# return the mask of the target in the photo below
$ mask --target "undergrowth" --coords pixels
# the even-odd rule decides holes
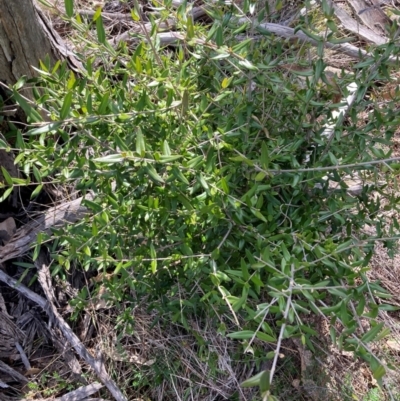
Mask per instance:
[[[22,78],[14,88],[14,96],[28,116],[30,127],[24,132],[12,132],[20,152],[16,160],[26,177],[35,176],[37,186],[33,197],[50,183],[73,187],[87,197],[83,204],[91,211],[81,222],[38,238],[36,249],[47,242],[53,258],[52,274],[65,278],[72,264],[88,271],[109,274],[104,282],[109,302],[119,311],[116,333],[121,340],[130,326],[135,331],[134,311],[144,298],[153,325],[173,323],[197,338],[196,357],[212,365],[212,356],[194,321],[219,336],[239,341],[234,356],[250,366],[259,355],[260,361],[247,377],[242,377],[243,387],[258,386],[262,400],[276,400],[282,393],[278,369],[282,343],[294,337],[314,352],[312,338],[318,334],[309,315],[328,320],[332,344],[368,363],[377,382],[382,385],[387,366],[371,349],[369,345],[390,333],[376,318],[379,310],[393,310],[385,290],[366,276],[375,241],[381,240],[390,248],[399,230],[397,220],[387,221],[380,208],[397,209],[398,201],[387,184],[394,180],[400,165],[379,160],[391,159],[390,141],[400,121],[399,113],[391,102],[377,105],[366,94],[375,81],[390,80],[388,56],[398,55],[393,42],[375,49],[371,57],[360,60],[331,84],[325,73],[324,36],[319,37],[316,54],[313,60],[294,52],[291,45],[261,29],[253,39],[254,28],[238,19],[240,10],[232,6],[209,7],[210,25],[194,23],[183,5],[174,11],[167,2],[157,2],[160,17],[173,15],[186,36],[171,49],[160,45],[155,26],[148,38],[138,36],[137,45],[131,50],[123,43],[114,48],[107,42],[100,12],[89,26],[66,7],[72,24],[79,28],[74,37],[86,43],[84,69],[78,74],[67,69],[65,64],[42,61],[38,79],[34,80],[35,105],[28,104],[17,91],[24,83]],[[346,99],[351,81],[357,85],[354,102],[343,117],[333,116],[339,105],[333,96],[339,94]],[[257,5],[244,0],[243,11],[261,21],[266,13],[262,2]],[[76,318],[86,307],[89,297],[86,287],[73,302]],[[296,63],[309,68],[291,72],[299,81],[288,79],[280,65]],[[362,187],[358,194],[348,192],[347,177],[361,177]],[[147,383],[140,374],[132,377],[132,386],[143,386]],[[370,109],[366,125],[358,125],[359,113]],[[206,396],[207,391],[197,386],[195,400]],[[303,21],[297,28],[316,38]],[[51,121],[43,121],[36,107],[45,111]],[[326,126],[334,123],[333,135],[327,139]],[[169,381],[175,380],[174,367],[169,366]],[[365,230],[366,225],[376,227],[376,236]],[[159,361],[153,368],[157,378],[161,374]],[[332,21],[332,12],[324,6],[325,17]],[[369,321],[367,332],[360,325],[360,319]],[[223,370],[217,359],[211,371]],[[241,33],[249,33],[248,39],[237,39]],[[137,9],[131,14],[135,20],[140,14]],[[181,398],[190,399],[190,391]]]

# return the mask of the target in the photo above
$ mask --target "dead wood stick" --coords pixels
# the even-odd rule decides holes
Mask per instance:
[[[54,328],[49,328],[49,331],[51,338],[53,344],[62,355],[67,364],[71,370],[74,376],[74,381],[79,381],[85,384],[85,380],[82,376],[82,369],[74,353],[71,349],[68,343],[59,331],[59,330],[53,327]]]
[[[124,21],[133,22],[133,18],[130,14],[122,13],[116,13],[102,12],[101,15],[105,20],[113,21],[117,20],[120,21]],[[77,10],[77,14],[81,15],[81,16],[89,18],[93,18],[96,12],[91,10]]]
[[[48,268],[43,251],[41,251],[37,260],[35,263],[38,268],[39,273],[38,275],[38,279],[43,289],[47,299],[48,309],[50,311],[58,326],[62,331],[64,335],[78,353],[94,370],[99,378],[106,386],[117,401],[126,401],[126,399],[114,382],[109,376],[102,361],[102,358],[96,358],[91,355],[59,313],[58,312],[52,301],[53,297],[50,287],[51,280]]]
[[[255,26],[259,27],[271,33],[284,38],[297,39],[302,43],[308,43],[314,46],[318,46],[318,42],[300,31],[294,33],[294,29],[286,26],[274,23],[261,23]],[[367,57],[372,57],[372,54],[366,51],[348,43],[335,44],[324,40],[324,46],[333,50],[350,56],[356,59]],[[179,32],[162,32],[157,34],[157,36],[160,41],[161,45],[172,45],[177,43],[186,39],[186,35]],[[365,38],[377,44],[385,43],[387,40],[375,34],[367,28],[361,31],[365,34]],[[114,46],[119,43],[120,40],[130,42],[136,42],[138,38],[133,38],[129,36],[129,33],[125,33],[116,37],[109,43]],[[240,18],[235,21],[239,26],[247,23],[250,25],[254,22],[247,18]],[[203,7],[195,7],[190,11],[192,14],[201,11],[206,13],[205,8]],[[173,7],[179,7],[183,2],[183,0],[173,0]],[[398,58],[392,56],[387,59],[391,63],[398,63]],[[191,40],[201,44],[205,44],[205,40],[195,38]],[[360,35],[360,29],[356,32]]]
[[[318,42],[300,31],[294,33],[294,29],[289,27],[274,23],[263,23],[258,25],[261,28],[281,37],[291,39],[298,39],[302,43],[308,43],[314,46],[318,46]],[[331,49],[348,55],[357,59],[361,57],[372,57],[372,55],[366,51],[348,43],[334,44],[328,41],[324,41],[324,46]],[[238,20],[238,24],[243,24],[250,21],[246,18],[242,18]],[[399,60],[395,57],[390,57],[388,61],[394,63]],[[321,41],[323,38],[321,35]]]
[[[0,263],[4,263],[6,261],[20,256],[27,252],[35,241],[38,233],[41,232],[51,234],[51,228],[59,228],[68,223],[74,223],[84,217],[88,212],[87,208],[81,205],[81,203],[84,198],[82,197],[77,199],[49,209],[47,211],[35,218],[30,222],[19,229],[16,232],[9,242],[5,245],[0,247]],[[92,200],[94,196],[90,193],[85,195],[85,199]]]
[[[92,368],[117,401],[127,401],[127,400],[113,381],[109,376],[101,360],[92,356],[78,338],[63,318],[58,312],[56,308],[46,300],[32,291],[28,288],[13,278],[7,275],[4,271],[0,269],[0,280],[18,291],[25,296],[39,305],[55,322],[63,333],[65,337],[70,343],[81,358],[85,360]]]
[[[362,22],[368,27],[375,32],[379,34],[386,35],[385,25],[392,26],[393,22],[389,17],[379,6],[379,2],[371,7],[363,0],[348,0],[348,2],[351,6],[355,13]],[[371,1],[374,3],[374,0]]]
[[[287,27],[279,24],[271,23],[258,24],[260,28],[283,38],[296,39],[301,43],[308,43],[314,46],[318,46],[318,41],[311,38],[302,32],[299,31],[295,33],[293,28]],[[372,57],[372,54],[366,51],[348,43],[334,44],[324,40],[324,46],[330,49],[350,56],[356,59]],[[178,43],[186,40],[186,36],[183,32],[161,32],[156,35],[162,46],[176,45]],[[140,40],[138,37],[132,36],[130,32],[126,32],[117,36],[109,41],[111,46],[116,47],[120,41],[124,41],[131,45],[136,43]],[[204,39],[194,38],[189,41],[198,44],[206,44],[212,47],[212,43]],[[391,63],[397,63],[399,58],[390,56],[387,61]],[[238,25],[249,22],[246,18],[242,18],[238,20]],[[139,34],[144,32],[137,30]]]
[[[27,371],[31,369],[31,366],[27,356],[22,347],[19,343],[16,340],[15,345],[17,349],[20,354],[21,360],[24,365],[24,366]]]
[[[102,384],[98,383],[92,383],[92,384],[85,386],[83,386],[62,396],[62,397],[57,398],[56,401],[78,401],[83,400],[92,395],[98,391],[103,387],[104,387]]]
[[[336,17],[339,19],[345,29],[359,36],[369,42],[381,45],[387,42],[388,40],[385,36],[381,36],[377,33],[367,27],[362,25],[351,17],[347,12],[332,2],[333,1],[328,0],[328,4],[334,9]]]
[[[9,366],[5,363],[0,360],[0,371],[7,373],[9,375],[15,379],[25,383],[29,382],[29,381],[26,377]]]

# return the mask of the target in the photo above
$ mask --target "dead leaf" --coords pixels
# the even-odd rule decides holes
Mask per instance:
[[[386,343],[386,344],[391,351],[393,351],[400,352],[400,343],[398,341],[388,340]]]
[[[31,368],[26,371],[24,375],[27,376],[32,376],[38,374],[42,371],[42,369],[36,368]]]

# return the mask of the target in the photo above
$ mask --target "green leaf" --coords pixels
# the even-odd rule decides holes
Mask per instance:
[[[315,63],[314,69],[315,67],[315,73],[314,78],[315,76],[315,81],[317,81],[319,80],[321,76],[323,71],[324,71],[325,67],[324,61],[322,59],[318,59]]]
[[[177,197],[177,198],[182,205],[188,210],[190,211],[194,210],[194,209],[190,201],[187,197],[182,194],[178,194]]]
[[[267,175],[267,174],[263,172],[259,172],[259,174],[258,172],[255,178],[255,181],[260,181],[264,180],[264,179]]]
[[[25,84],[27,80],[27,77],[25,76],[21,76],[23,77],[20,77],[14,85],[13,88],[16,90],[18,90],[22,88]]]
[[[228,334],[227,337],[234,339],[248,339],[252,338],[255,334],[255,331],[245,330],[244,331],[240,331]]]
[[[229,192],[229,187],[226,179],[223,176],[220,181],[220,185],[225,194],[229,194],[230,190]]]
[[[306,35],[312,39],[313,39],[318,42],[324,41],[322,37],[307,30],[302,27],[300,27],[300,30]],[[296,33],[296,28],[295,31]]]
[[[188,15],[187,18],[187,24],[186,29],[187,39],[189,40],[193,38],[194,36],[194,30],[193,19],[191,15]]]
[[[142,131],[140,127],[137,128],[136,137],[136,152],[142,157],[146,156],[145,155],[145,150],[146,152],[144,137]]]
[[[200,173],[198,177],[200,183],[203,188],[207,191],[209,190],[209,187],[203,175]]]
[[[134,7],[132,8],[131,9],[131,15],[133,20],[136,21],[140,21],[140,15],[137,11],[135,7]]]
[[[42,119],[40,115],[34,108],[30,106],[26,99],[20,95],[17,91],[13,90],[13,96],[17,102],[21,107],[25,113],[28,118],[30,122],[38,122],[42,121]]]
[[[65,8],[66,14],[70,19],[73,15],[73,0],[65,0]]]
[[[63,103],[62,107],[60,111],[60,118],[61,120],[65,120],[68,117],[70,110],[72,102],[72,91],[69,91],[65,97]]]
[[[165,140],[164,139],[162,146],[162,152],[164,156],[171,156],[171,152],[168,142]]]
[[[107,109],[109,102],[109,97],[110,95],[107,91],[102,98],[101,102],[97,111],[99,115],[103,115],[106,114]]]
[[[373,372],[373,376],[376,380],[380,380],[386,373],[386,372],[385,368],[381,365],[378,365],[378,367],[374,369],[371,368],[371,369]]]
[[[152,180],[158,183],[164,184],[165,182],[152,165],[148,165],[147,167],[146,165],[146,171]]]
[[[219,47],[223,45],[223,31],[222,26],[218,26],[215,33],[215,41],[217,45]]]
[[[268,222],[268,221],[263,214],[259,211],[252,209],[253,214],[258,218],[266,223]]]
[[[186,177],[184,175],[180,170],[179,168],[174,168],[172,172],[176,178],[177,178],[182,182],[187,185],[189,185],[190,184]]]
[[[391,334],[391,330],[389,328],[385,327],[379,334],[376,338],[375,341],[379,341],[383,338]]]
[[[194,158],[187,161],[187,167],[189,168],[193,168],[193,169],[200,166],[204,161],[204,157],[202,156],[196,156],[198,157],[194,157]]]
[[[379,304],[378,307],[379,310],[390,311],[396,311],[400,309],[400,307],[394,305],[386,304]]]
[[[157,259],[156,261],[157,256],[155,248],[153,244],[150,244],[150,255],[152,259],[151,264],[151,270],[153,274],[155,274],[157,270]]]
[[[257,338],[263,341],[271,343],[276,343],[276,339],[273,337],[267,334],[260,331],[258,331],[256,335]]]
[[[264,169],[268,169],[269,163],[270,163],[269,150],[265,141],[263,141],[261,147],[261,165]]]
[[[96,28],[98,41],[102,44],[105,44],[106,42],[106,35],[102,19],[101,15],[99,15],[97,19],[96,17],[95,23],[96,21]],[[101,7],[99,10],[100,10],[101,13]]]
[[[262,394],[270,390],[270,371],[266,369],[260,377],[259,384],[260,391]]]
[[[38,135],[51,132],[54,131],[63,124],[62,121],[58,121],[56,122],[44,125],[38,128],[34,128],[34,129],[28,131],[26,134],[31,136]]]
[[[1,167],[2,174],[4,178],[8,185],[12,186],[13,185],[13,181],[12,178],[7,170],[2,166]]]
[[[102,211],[103,211],[103,207],[100,205],[99,204],[87,199],[85,199],[81,202],[85,205],[93,211],[93,212],[98,213]]]
[[[37,186],[32,193],[30,197],[32,199],[33,199],[41,192],[43,188],[43,184],[41,184]]]
[[[93,162],[105,163],[110,164],[119,163],[123,161],[124,159],[124,157],[119,153],[115,154],[112,154],[94,159],[93,158]]]
[[[122,151],[126,151],[126,152],[130,150],[128,145],[124,142],[118,134],[114,134],[114,137],[113,137],[116,144]]]
[[[7,151],[8,153],[11,149],[10,148],[10,145],[7,143],[0,137],[0,149],[3,149]]]
[[[37,182],[38,183],[42,183],[42,177],[40,172],[36,166],[34,164],[32,169],[33,171],[33,173]]]
[[[9,189],[8,187],[0,198],[0,202],[4,202],[2,201],[6,200],[13,190],[13,187],[9,187]]]
[[[167,156],[161,155],[159,160],[157,160],[161,163],[170,163],[177,160],[181,159],[183,157],[180,155],[175,155]]]
[[[254,71],[258,71],[258,68],[252,64],[249,60],[241,60],[240,62],[239,60],[239,65],[240,65],[250,70]]]
[[[378,334],[382,329],[384,325],[383,321],[382,323],[377,324],[376,326],[372,328],[366,333],[361,337],[361,341],[365,343],[371,342],[372,341],[376,338]]]
[[[241,383],[241,387],[246,388],[252,387],[259,386],[260,380],[264,373],[264,371],[261,371],[256,375],[248,379]]]

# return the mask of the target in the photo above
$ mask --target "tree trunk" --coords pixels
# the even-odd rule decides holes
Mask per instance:
[[[10,85],[14,84],[20,77],[24,75],[31,79],[35,74],[33,67],[38,67],[39,60],[43,60],[47,54],[53,62],[57,59],[50,40],[46,35],[39,16],[33,4],[32,0],[0,0],[0,78],[5,84]]]

